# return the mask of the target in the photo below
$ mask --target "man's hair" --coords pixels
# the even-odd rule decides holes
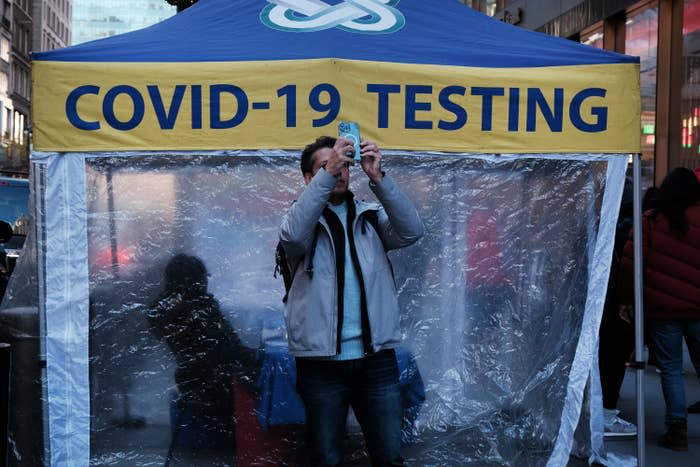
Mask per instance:
[[[694,172],[684,167],[677,167],[667,174],[659,188],[653,215],[655,218],[658,213],[665,215],[669,222],[671,229],[679,234],[685,234],[689,228],[685,211],[690,207],[696,204],[700,198],[700,184]]]
[[[333,137],[326,136],[322,136],[317,138],[314,142],[305,147],[302,153],[300,167],[303,174],[312,173],[313,169],[313,156],[316,151],[323,148],[333,148],[337,139]]]

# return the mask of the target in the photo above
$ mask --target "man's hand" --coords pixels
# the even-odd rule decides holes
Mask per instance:
[[[333,148],[332,154],[324,165],[326,172],[333,176],[338,176],[346,165],[354,163],[354,159],[345,155],[354,153],[354,146],[351,141],[343,138],[338,138]]]
[[[363,139],[360,146],[361,148],[361,167],[373,183],[379,183],[383,176],[381,169],[381,152],[378,147],[374,142]]]

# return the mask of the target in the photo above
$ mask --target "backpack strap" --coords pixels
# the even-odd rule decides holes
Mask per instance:
[[[291,271],[286,257],[286,253],[280,241],[277,243],[275,254],[275,260],[276,264],[273,276],[277,278],[280,273],[283,278],[285,289],[285,294],[282,300],[284,304],[286,303],[293,279],[293,271]]]

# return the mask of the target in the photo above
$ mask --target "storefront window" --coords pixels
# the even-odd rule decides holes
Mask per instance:
[[[459,0],[464,4],[474,9],[482,12],[490,16],[494,16],[495,12],[503,9],[506,4],[511,3],[507,0],[487,0]]]
[[[482,12],[486,13],[489,16],[493,16],[497,10],[502,8],[503,7],[503,3],[502,1],[500,2],[496,0],[486,0],[482,2],[483,6]],[[501,8],[498,7],[500,6]]]
[[[580,40],[581,43],[587,45],[597,48],[602,49],[603,47],[603,28],[601,23],[600,25],[592,29],[587,30],[581,33]]]
[[[685,0],[684,5],[683,34],[683,62],[684,76],[682,93],[681,116],[681,164],[691,169],[700,166],[700,34],[700,0]]]
[[[641,8],[629,13],[626,20],[625,49],[626,54],[640,57],[640,70],[641,114],[642,136],[641,146],[642,150],[642,174],[644,187],[654,185],[654,166],[656,102],[657,64],[658,12],[658,5],[654,2],[645,7]]]

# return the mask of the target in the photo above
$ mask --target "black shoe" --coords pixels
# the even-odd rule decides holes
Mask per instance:
[[[689,406],[688,407],[687,409],[688,413],[694,413],[692,414],[700,413],[700,401],[698,401],[693,404]]]
[[[688,451],[687,426],[687,420],[672,420],[668,426],[667,432],[658,439],[657,445],[661,447],[677,451]]]

